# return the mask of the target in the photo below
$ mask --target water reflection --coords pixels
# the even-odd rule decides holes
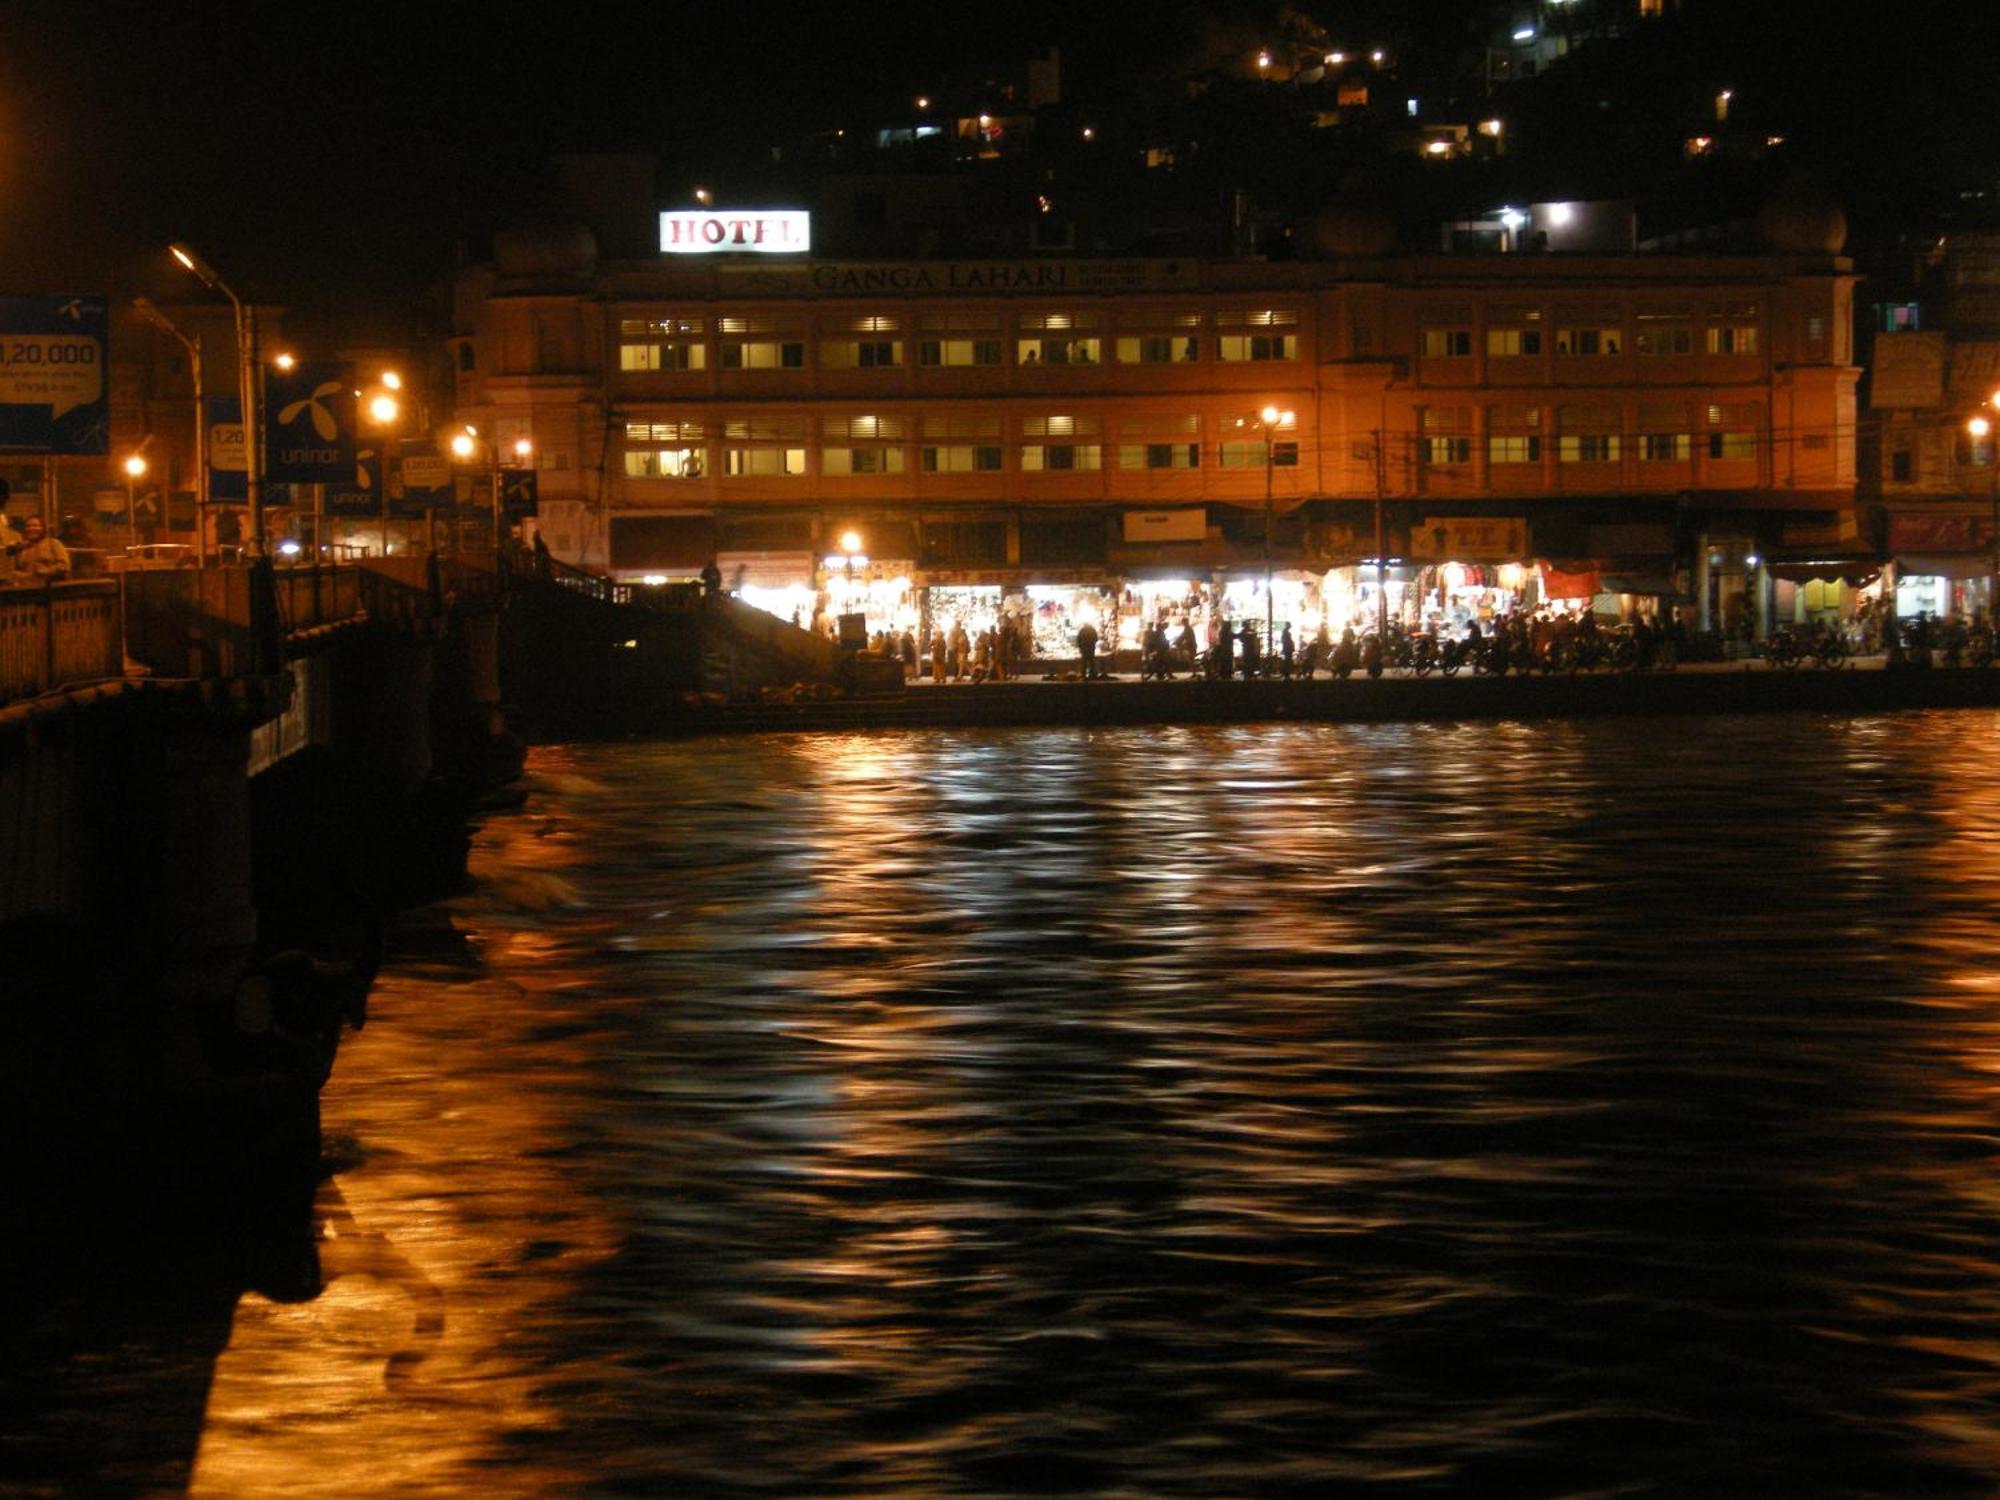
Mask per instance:
[[[2000,946],[2000,716],[880,734],[542,751],[529,804],[482,834],[479,891],[390,975],[326,1100],[339,1166],[315,1210],[324,1293],[303,1302],[244,1296],[214,1370],[194,1488],[356,1493],[1314,1492],[1367,1488],[1495,1493],[1982,1493],[2000,1462],[1995,1339]]]

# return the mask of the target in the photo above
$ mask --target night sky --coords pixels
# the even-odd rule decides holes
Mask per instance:
[[[0,257],[7,291],[175,290],[160,246],[178,236],[195,243],[249,294],[295,304],[364,289],[407,300],[450,270],[456,243],[481,258],[491,229],[537,203],[551,153],[597,150],[658,152],[664,193],[703,179],[727,187],[775,143],[986,72],[1018,74],[1029,48],[1054,41],[1064,49],[1066,92],[1115,99],[1187,61],[1205,38],[1276,15],[1278,7],[1230,0],[1158,0],[1144,8],[1039,0],[983,6],[938,3],[704,4],[407,7],[179,4],[144,7],[93,0],[37,0],[0,9]],[[1996,156],[1999,64],[1990,18],[1943,5],[1882,14],[1874,28],[1833,25],[1834,11],[1793,0],[1692,0],[1719,17],[1697,73],[1735,72],[1800,134],[1799,153],[1835,170],[1852,195],[1888,202],[1904,179],[1955,172]],[[1461,34],[1473,0],[1379,0],[1414,38]],[[1382,29],[1354,3],[1299,7],[1350,30]]]

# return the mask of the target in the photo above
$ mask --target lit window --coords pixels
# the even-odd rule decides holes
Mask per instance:
[[[1425,358],[1451,358],[1469,356],[1472,351],[1472,335],[1468,328],[1426,328],[1422,330],[1421,347]]]
[[[1493,435],[1488,437],[1488,460],[1492,465],[1501,465],[1539,463],[1541,459],[1541,437],[1531,434],[1515,435]]]
[[[1554,351],[1561,356],[1617,356],[1621,349],[1621,330],[1615,326],[1574,326],[1558,329]]]
[[[1487,333],[1487,354],[1492,357],[1511,357],[1536,356],[1542,352],[1540,329],[1504,328],[1488,328]]]
[[[1727,355],[1754,355],[1758,349],[1758,329],[1753,323],[1710,327],[1707,332],[1707,349],[1710,354]]]
[[[1645,462],[1687,462],[1691,456],[1691,433],[1647,433],[1640,436],[1640,459]]]
[[[1620,438],[1618,434],[1602,433],[1562,434],[1559,445],[1559,461],[1563,463],[1595,463],[1616,462],[1620,456]]]

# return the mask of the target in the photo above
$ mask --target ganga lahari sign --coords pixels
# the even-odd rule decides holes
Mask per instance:
[[[802,254],[810,251],[810,213],[802,210],[699,210],[691,211],[663,211],[660,215],[660,247],[663,254],[698,255],[745,253],[760,254]]]

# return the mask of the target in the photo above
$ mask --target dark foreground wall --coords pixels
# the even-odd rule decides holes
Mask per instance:
[[[1872,713],[1930,707],[2000,707],[2000,670],[1953,669],[1778,672],[1759,667],[1745,670],[1696,670],[1640,675],[1346,679],[1301,681],[1022,682],[921,687],[894,697],[690,707],[668,703],[634,712],[628,728],[659,734],[929,726],[1105,724],[1295,720],[1350,722],[1410,720],[1551,718],[1609,714],[1714,714],[1776,712]]]

